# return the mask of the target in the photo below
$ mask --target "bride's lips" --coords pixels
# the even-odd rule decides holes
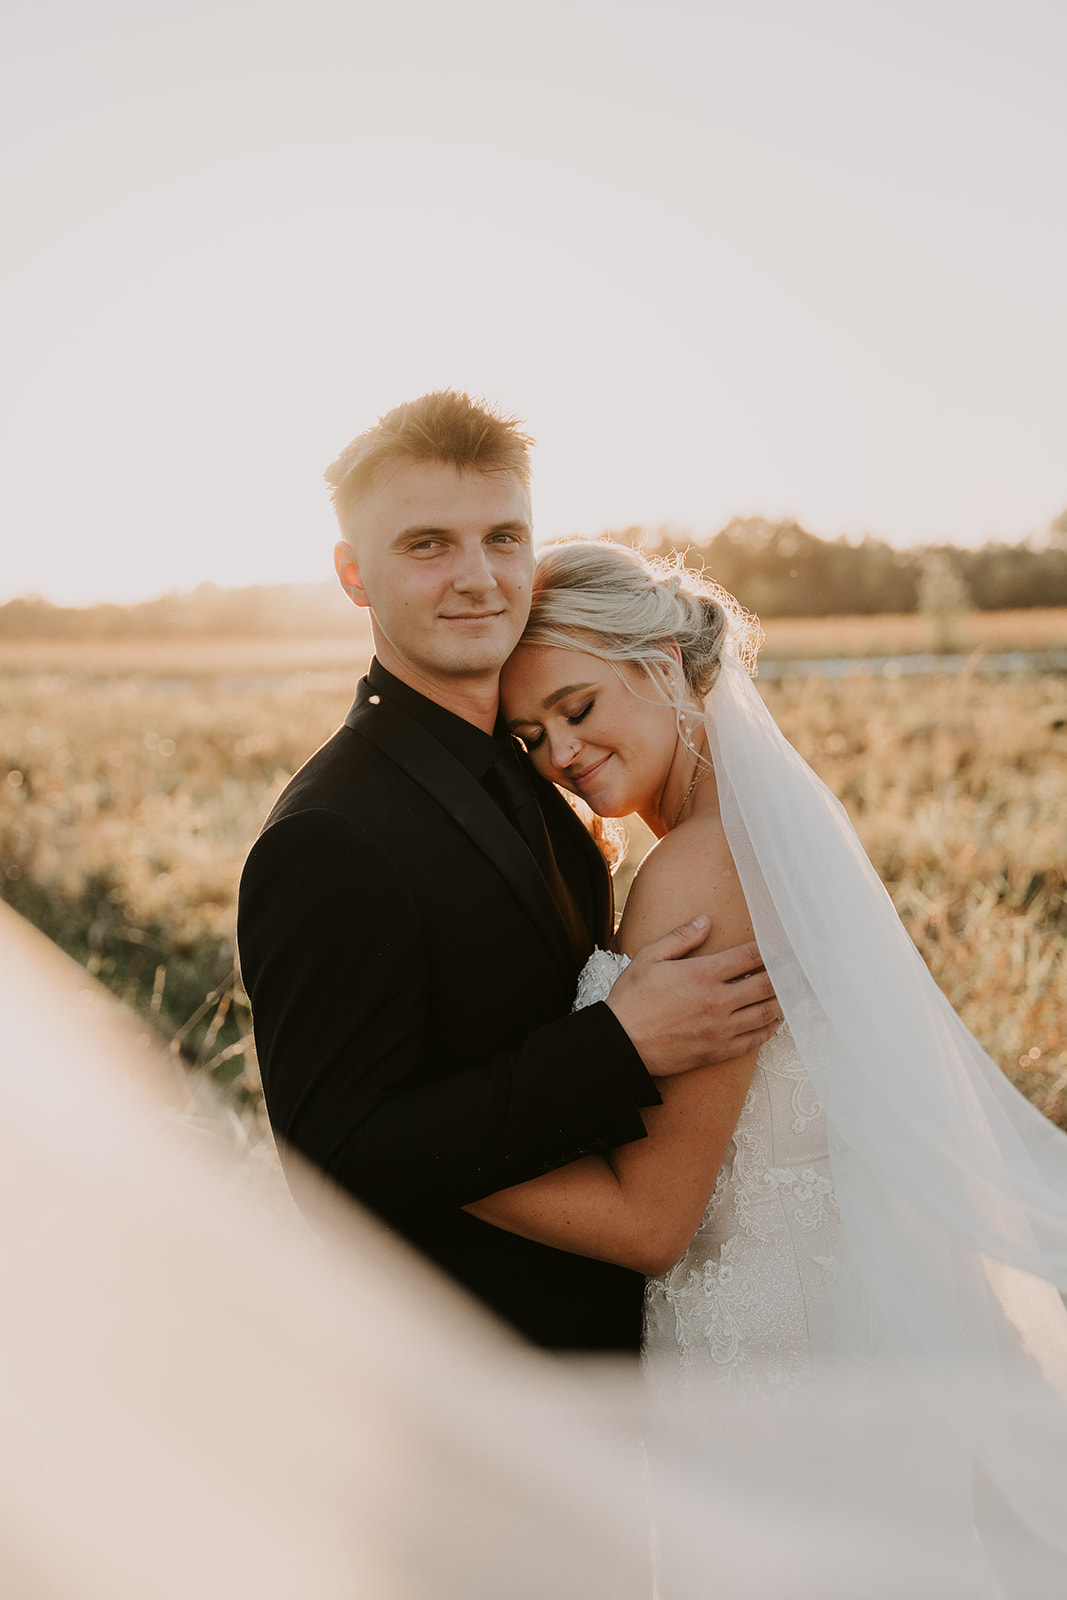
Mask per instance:
[[[589,780],[599,773],[600,771],[611,758],[610,754],[578,773],[573,771],[568,774],[570,781],[580,788],[588,784]]]

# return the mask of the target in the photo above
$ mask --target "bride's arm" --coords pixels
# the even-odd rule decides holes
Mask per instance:
[[[741,1058],[658,1081],[664,1104],[642,1110],[649,1137],[599,1156],[588,1156],[531,1181],[491,1195],[464,1209],[493,1225],[552,1246],[626,1266],[653,1277],[669,1269],[685,1252],[701,1219],[747,1093],[756,1054],[754,1050]],[[710,905],[716,908],[704,954],[752,940],[752,930],[730,853],[720,829],[708,819],[698,819],[664,838],[649,855],[633,882],[617,943],[629,955]]]

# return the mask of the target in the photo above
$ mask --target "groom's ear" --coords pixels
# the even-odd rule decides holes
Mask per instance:
[[[353,549],[347,541],[339,541],[334,548],[334,564],[341,586],[355,605],[369,607],[371,601],[361,583]]]

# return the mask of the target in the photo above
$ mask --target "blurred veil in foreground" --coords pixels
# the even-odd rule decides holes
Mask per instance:
[[[0,1423],[0,1592],[14,1600],[170,1600],[307,1595],[328,1600],[670,1600],[802,1600],[1061,1596],[1064,1558],[1037,1546],[957,1455],[950,1418],[967,1410],[1039,1452],[1047,1419],[1021,1395],[985,1392],[981,1374],[919,1375],[891,1389],[824,1382],[765,1410],[729,1411],[712,1390],[671,1394],[614,1365],[550,1360],[519,1345],[364,1214],[307,1176],[302,1219],[250,1195],[229,1152],[183,1125],[167,1095],[172,1070],[152,1057],[118,1007],[49,943],[0,905],[0,1027],[4,1114],[0,1128],[5,1305],[0,1340],[5,1378]]]

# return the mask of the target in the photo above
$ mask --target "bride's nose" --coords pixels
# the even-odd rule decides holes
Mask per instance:
[[[581,741],[571,730],[560,734],[550,740],[550,755],[553,766],[560,771],[565,771],[568,766],[572,764],[581,748]]]

